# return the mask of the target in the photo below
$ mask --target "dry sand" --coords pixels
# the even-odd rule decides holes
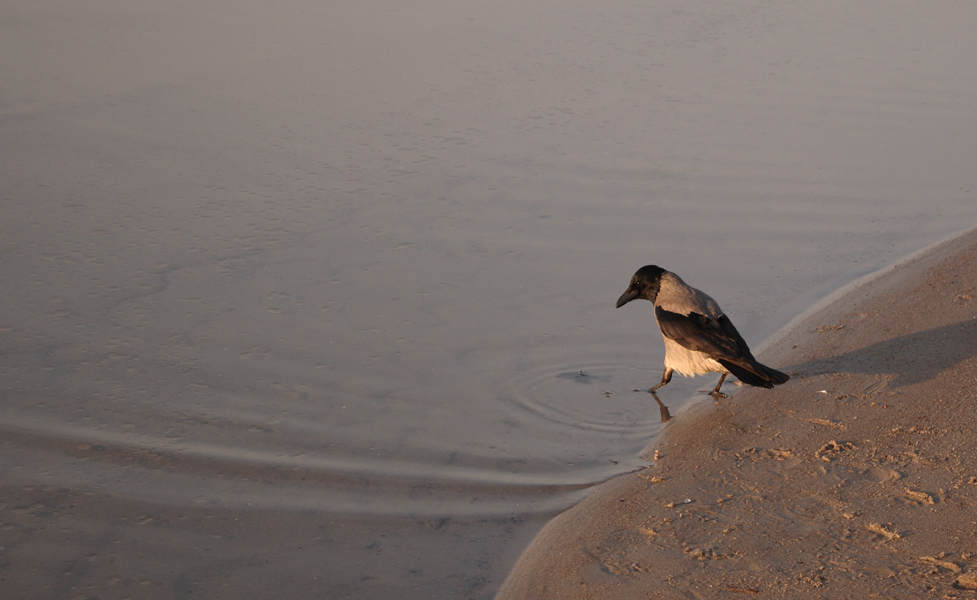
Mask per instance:
[[[591,598],[971,598],[977,596],[977,440],[974,430],[977,399],[977,229],[948,240],[860,283],[798,320],[760,353],[764,362],[792,373],[792,381],[776,390],[744,389],[722,401],[709,401],[671,421],[660,444],[647,450],[654,465],[603,484],[590,497],[548,524],[520,559],[499,593],[498,599]]]

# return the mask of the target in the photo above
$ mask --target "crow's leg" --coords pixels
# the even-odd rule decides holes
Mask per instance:
[[[714,389],[709,394],[718,397],[723,398],[727,397],[727,395],[719,391],[728,373],[723,373],[718,383]]]
[[[653,393],[658,389],[664,386],[670,382],[673,373],[673,369],[666,367],[663,374],[661,382],[655,386],[648,390]]]

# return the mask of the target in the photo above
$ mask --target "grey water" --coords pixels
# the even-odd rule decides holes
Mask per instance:
[[[959,2],[708,2],[698,3],[363,1],[5,2],[0,23],[0,587],[3,597],[77,598],[490,598],[536,531],[602,481],[647,464],[638,454],[661,430],[659,408],[643,390],[660,379],[663,349],[649,305],[613,306],[635,269],[657,263],[715,297],[754,347],[835,288],[977,223],[977,6]],[[675,379],[659,396],[676,414],[716,381]]]

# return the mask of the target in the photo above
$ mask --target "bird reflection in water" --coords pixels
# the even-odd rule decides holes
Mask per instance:
[[[658,404],[660,409],[661,418],[661,422],[664,423],[668,421],[672,418],[668,407],[664,404],[662,402],[654,391],[649,390],[649,392],[653,397]]]

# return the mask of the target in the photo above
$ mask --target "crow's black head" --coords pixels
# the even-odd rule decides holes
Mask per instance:
[[[644,299],[654,302],[658,294],[662,275],[665,271],[661,268],[655,265],[647,265],[638,270],[632,278],[628,288],[624,294],[618,300],[616,306],[618,308],[635,299]]]

